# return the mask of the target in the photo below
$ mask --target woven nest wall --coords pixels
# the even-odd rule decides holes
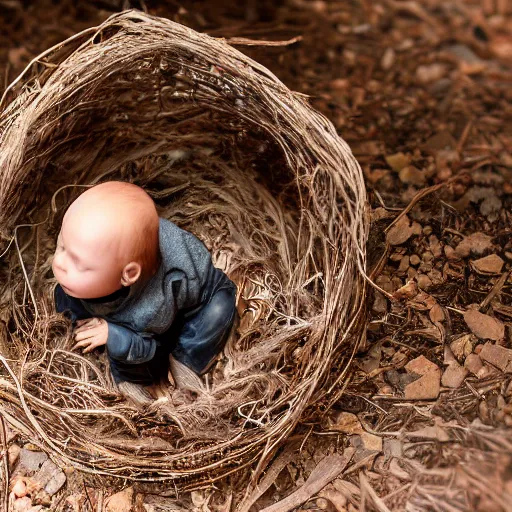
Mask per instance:
[[[178,489],[192,488],[252,465],[255,479],[290,433],[302,434],[316,422],[341,395],[354,349],[364,334],[364,275],[367,227],[364,184],[360,167],[331,124],[263,67],[219,39],[210,38],[173,22],[130,11],[114,16],[100,26],[77,35],[38,57],[4,93],[0,118],[0,232],[2,237],[0,327],[0,411],[7,421],[62,462],[86,472],[146,481],[173,480]],[[64,210],[85,187],[116,178],[143,186],[156,202],[160,214],[200,237],[212,252],[214,261],[238,284],[241,321],[238,334],[206,381],[205,391],[193,397],[170,387],[160,386],[160,399],[143,411],[133,408],[118,395],[108,376],[104,355],[85,356],[74,351],[71,324],[54,310],[51,259]]]

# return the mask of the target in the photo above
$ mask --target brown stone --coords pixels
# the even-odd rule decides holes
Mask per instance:
[[[129,512],[132,510],[132,506],[134,493],[133,487],[126,488],[122,491],[111,496],[108,500],[105,508],[106,512]]]
[[[421,274],[416,277],[417,282],[420,289],[424,289],[425,290],[431,287],[432,286],[432,282],[430,278],[426,275],[425,274]]]
[[[402,152],[399,152],[394,154],[386,156],[385,159],[388,164],[393,170],[398,172],[408,165],[410,161],[410,156],[406,155]]]
[[[492,249],[492,238],[485,234],[480,232],[476,232],[464,238],[458,245],[455,250],[456,255],[461,258],[469,256],[471,254],[481,255],[486,251]]]
[[[407,165],[400,170],[399,175],[399,179],[404,183],[420,187],[424,185],[426,181],[426,177],[425,173],[413,166]]]
[[[446,369],[444,372],[441,380],[441,384],[446,387],[453,388],[458,388],[463,382],[468,372],[468,370],[460,365],[456,362],[452,362]]]

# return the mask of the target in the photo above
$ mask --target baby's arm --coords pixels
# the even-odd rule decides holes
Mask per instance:
[[[135,364],[148,362],[154,357],[157,344],[153,334],[144,332],[138,333],[126,327],[108,322],[108,330],[107,351],[110,357],[115,360],[121,362]]]

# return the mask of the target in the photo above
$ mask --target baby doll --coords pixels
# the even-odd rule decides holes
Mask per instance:
[[[225,343],[236,316],[235,300],[236,286],[222,271],[214,267],[209,252],[198,238],[165,219],[159,218],[153,201],[143,189],[130,183],[111,181],[92,187],[78,197],[71,205],[64,216],[52,265],[58,284],[55,289],[56,310],[67,314],[75,326],[76,347],[88,352],[105,344],[113,378],[117,384],[128,382],[147,385],[156,381],[169,366],[169,357],[200,375],[206,373]]]

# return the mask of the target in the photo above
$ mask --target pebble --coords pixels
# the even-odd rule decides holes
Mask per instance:
[[[17,480],[12,489],[12,491],[18,499],[19,498],[25,496],[27,493],[27,487],[23,479],[18,479],[20,480]]]
[[[425,274],[421,274],[416,277],[417,282],[420,289],[426,290],[431,287],[432,283],[431,279],[426,275]]]
[[[317,498],[316,503],[317,508],[321,510],[329,510],[329,501],[324,498]]]
[[[472,332],[479,338],[483,339],[500,340],[504,338],[505,332],[505,325],[499,320],[488,315],[481,313],[475,309],[468,309],[463,316],[466,323]]]
[[[452,362],[444,372],[441,381],[442,385],[446,387],[453,388],[457,388],[461,385],[465,378],[468,373],[468,370],[460,365],[456,362]]]
[[[28,512],[28,511],[32,506],[32,502],[30,498],[26,496],[15,500],[14,504],[13,509],[14,512]]]
[[[392,68],[395,62],[396,58],[396,54],[393,48],[388,47],[385,51],[381,59],[381,60],[380,64],[382,69],[386,71]]]
[[[105,512],[130,512],[132,509],[134,490],[132,486],[126,489],[111,496],[106,503]]]
[[[410,256],[410,260],[409,261],[411,265],[416,266],[420,263],[421,260],[417,254],[414,254]]]
[[[423,186],[426,182],[426,178],[425,173],[413,166],[409,165],[400,170],[399,174],[399,178],[401,182],[419,187]]]
[[[408,257],[407,255],[402,257],[398,268],[398,272],[406,272],[409,267],[409,255]]]
[[[402,152],[399,152],[394,154],[386,156],[385,159],[388,164],[394,171],[398,172],[408,165],[410,161],[410,156],[406,155]]]
[[[434,64],[418,66],[416,70],[416,77],[420,83],[425,84],[437,81],[444,77],[446,73],[447,69],[443,64],[437,63],[432,63]]]

